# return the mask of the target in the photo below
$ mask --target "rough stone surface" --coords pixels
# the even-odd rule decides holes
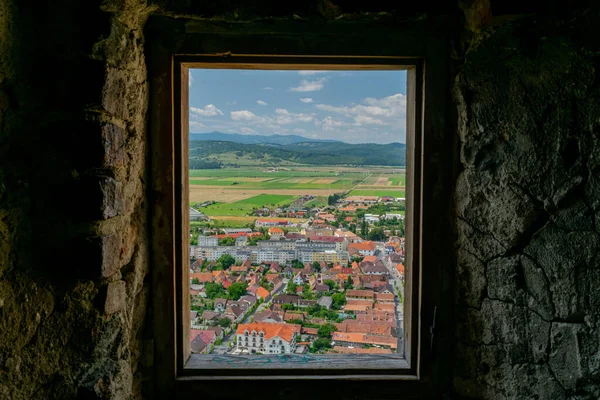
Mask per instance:
[[[456,278],[456,335],[458,355],[455,361],[454,392],[467,398],[506,399],[597,399],[600,394],[600,336],[597,329],[600,323],[598,265],[600,238],[598,227],[600,130],[600,59],[588,36],[600,23],[598,7],[554,14],[557,10],[487,29],[466,36],[472,43],[460,46],[466,51],[454,92],[458,110],[462,171],[457,183],[458,264]],[[471,23],[478,11],[467,8],[465,12]]]
[[[144,285],[148,271],[145,194],[147,82],[142,30],[149,12],[144,2],[131,1],[107,2],[87,2],[67,1],[24,5],[12,0],[0,0],[0,398],[7,399],[141,398],[141,383],[151,371],[140,363],[149,294]]]
[[[106,298],[104,308],[105,314],[111,314],[122,310],[125,308],[127,299],[126,294],[126,283],[123,281],[116,281],[108,284],[106,291]]]
[[[455,53],[458,75],[447,89],[453,93],[460,143],[460,165],[448,165],[448,170],[462,170],[455,185],[457,207],[452,230],[456,232],[456,269],[446,273],[455,277],[455,319],[453,346],[454,365],[442,367],[441,374],[453,378],[452,398],[513,399],[600,399],[600,119],[600,64],[597,41],[600,13],[591,0],[578,6],[552,0],[541,10],[521,2],[466,0],[455,2],[366,2],[315,0],[303,2],[150,0],[65,1],[23,5],[13,0],[0,0],[0,399],[121,399],[151,397],[147,383],[152,372],[154,346],[147,324],[150,299],[146,191],[146,119],[148,88],[143,28],[149,15],[252,23],[256,19],[283,19],[292,23],[341,19],[416,16],[423,19],[463,11],[465,19],[456,24]],[[536,14],[513,22],[492,23],[496,14],[531,13]]]

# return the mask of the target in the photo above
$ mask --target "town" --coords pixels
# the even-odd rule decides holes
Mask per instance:
[[[256,218],[252,226],[245,228],[209,228],[192,232],[190,251],[191,348],[193,353],[208,354],[384,354],[402,352],[404,278],[405,274],[404,199],[387,196],[348,196],[335,194],[329,197],[327,206],[310,208],[303,205],[313,197],[307,194],[285,208],[259,207],[252,211]],[[205,218],[198,210],[190,209],[190,218]],[[286,218],[305,217],[307,222],[295,223]]]

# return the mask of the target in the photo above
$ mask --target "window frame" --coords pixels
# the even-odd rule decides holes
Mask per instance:
[[[430,331],[426,328],[433,323],[435,305],[443,298],[440,284],[422,280],[422,275],[439,274],[440,264],[428,265],[422,261],[427,258],[424,250],[435,247],[428,239],[434,238],[432,220],[421,212],[435,204],[434,195],[439,191],[430,180],[439,168],[435,163],[423,163],[424,158],[439,153],[440,142],[425,140],[433,132],[443,126],[446,112],[442,110],[447,94],[442,90],[446,57],[439,54],[444,48],[442,39],[428,37],[415,40],[415,29],[399,29],[400,46],[390,55],[354,54],[350,56],[329,51],[324,54],[312,50],[310,55],[292,55],[275,52],[258,55],[241,40],[217,34],[207,47],[204,32],[216,27],[204,26],[200,30],[198,21],[186,21],[176,29],[163,20],[161,24],[150,24],[149,72],[151,87],[149,126],[150,136],[151,234],[151,249],[153,274],[154,360],[156,386],[166,394],[175,389],[182,394],[224,380],[268,379],[273,380],[333,379],[338,380],[381,380],[394,383],[393,390],[402,389],[403,393],[416,393],[426,387],[431,390],[433,346],[429,346]],[[408,262],[405,277],[406,287],[412,286],[414,293],[405,299],[405,327],[409,324],[409,340],[404,342],[409,361],[408,366],[382,375],[382,369],[349,369],[341,365],[325,370],[304,367],[292,368],[277,376],[259,369],[226,375],[221,370],[199,376],[197,371],[186,370],[185,363],[190,352],[189,339],[182,340],[181,329],[189,329],[185,322],[189,315],[189,280],[183,278],[189,269],[189,256],[187,236],[189,226],[185,215],[189,209],[187,194],[187,146],[182,134],[182,125],[187,126],[189,109],[187,94],[187,68],[208,63],[214,67],[246,66],[251,67],[269,65],[281,69],[318,64],[320,68],[354,69],[347,67],[381,69],[387,65],[409,65],[407,89],[416,101],[407,103],[407,119],[413,114],[413,123],[407,125],[407,136],[415,139],[411,146],[407,142],[407,165],[413,163],[414,180],[407,175],[407,187],[415,188],[412,214],[407,210],[407,216],[418,216],[406,234],[413,241],[412,265],[418,265],[418,273],[413,274]],[[240,48],[239,52],[206,51],[206,48]],[[261,32],[257,33],[267,42],[278,34]],[[344,363],[351,362],[354,357],[344,355]],[[426,114],[428,109],[439,109],[440,112]],[[156,33],[165,33],[165,26],[169,35],[160,37]],[[289,33],[278,33],[289,41]],[[291,42],[290,49],[299,45]],[[414,319],[406,324],[407,316]],[[339,32],[330,34],[341,38]],[[268,43],[261,46],[268,50]]]

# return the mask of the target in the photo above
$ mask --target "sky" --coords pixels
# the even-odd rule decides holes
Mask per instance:
[[[405,143],[406,129],[406,71],[294,71],[211,69],[190,69],[189,79],[190,133],[206,133],[216,131],[226,133],[266,135],[280,134],[285,135],[293,134],[316,139],[333,139],[351,143],[384,143],[398,142]]]

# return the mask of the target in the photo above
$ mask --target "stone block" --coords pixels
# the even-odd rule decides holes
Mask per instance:
[[[566,323],[553,323],[551,330],[551,349],[549,361],[549,365],[558,380],[566,390],[575,390],[577,385],[577,381],[582,375],[577,337],[579,331],[582,327],[578,324]]]
[[[108,284],[106,293],[106,297],[104,307],[104,312],[107,314],[112,314],[116,312],[120,311],[124,309],[126,305],[127,296],[126,295],[126,281],[116,281]]]

